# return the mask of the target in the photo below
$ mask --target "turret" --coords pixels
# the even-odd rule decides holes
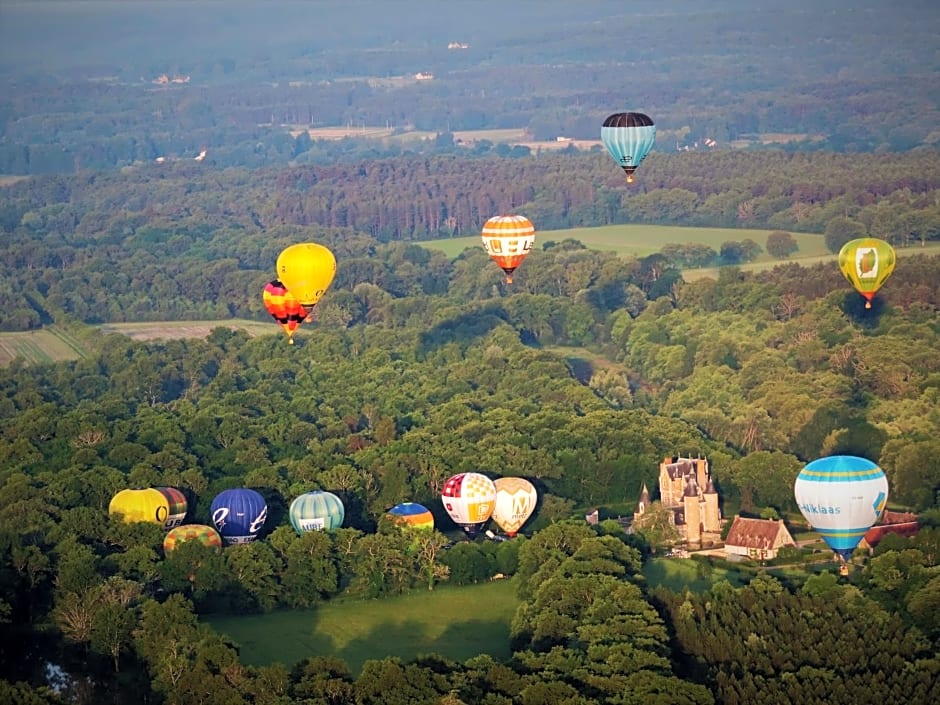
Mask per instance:
[[[704,506],[703,528],[705,532],[712,532],[719,533],[721,530],[721,520],[718,493],[710,477],[703,494]]]
[[[639,500],[637,514],[643,514],[648,506],[650,505],[650,495],[647,487],[644,481],[642,488]]]
[[[686,538],[689,543],[700,543],[702,538],[701,525],[701,517],[699,491],[692,476],[690,477],[683,494],[683,501],[686,530]]]

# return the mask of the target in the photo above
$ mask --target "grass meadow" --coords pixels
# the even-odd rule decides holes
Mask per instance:
[[[266,614],[205,617],[203,621],[236,642],[243,663],[258,666],[280,663],[289,668],[305,658],[316,656],[336,656],[345,661],[354,675],[358,675],[367,660],[397,657],[406,662],[420,656],[434,653],[459,662],[481,654],[488,654],[499,661],[511,657],[509,638],[511,621],[519,604],[514,581],[510,579],[463,587],[441,586],[431,592],[420,590],[404,595],[375,600],[343,600],[325,603],[315,609],[278,611]],[[760,567],[752,562],[732,563],[722,560],[655,558],[645,562],[643,573],[649,588],[663,586],[677,593],[707,591],[720,581],[726,581],[736,588],[747,584],[763,569],[784,581],[800,585],[809,574],[825,570],[836,572],[838,567],[832,562],[804,565]]]
[[[217,631],[230,637],[239,645],[241,661],[250,665],[265,665],[278,662],[290,667],[302,659],[313,656],[335,656],[344,660],[357,676],[366,660],[397,656],[406,662],[420,655],[435,653],[460,662],[481,654],[489,654],[499,660],[511,656],[509,646],[510,624],[518,603],[513,580],[501,580],[464,587],[441,586],[432,591],[420,591],[379,600],[329,602],[311,610],[288,610],[258,615],[214,617],[203,620]]]
[[[614,252],[623,257],[644,257],[657,252],[666,244],[682,244],[695,243],[709,246],[718,251],[724,242],[750,239],[765,248],[768,235],[774,230],[726,228],[709,228],[623,224],[597,227],[536,231],[536,247],[550,241],[558,242],[569,238],[578,240],[591,249]],[[823,235],[790,232],[800,249],[786,260],[777,259],[764,252],[754,261],[740,266],[743,271],[764,271],[787,262],[794,262],[804,266],[810,266],[824,262],[836,262],[837,256],[826,249]],[[482,247],[480,237],[475,236],[417,242],[428,249],[439,250],[453,259],[468,248]],[[940,243],[933,243],[924,247],[900,248],[896,250],[898,257],[940,254]],[[693,281],[704,278],[717,278],[718,267],[682,271],[685,281]]]
[[[8,365],[16,358],[21,358],[28,364],[38,364],[79,359],[89,354],[90,348],[67,327],[53,324],[38,330],[18,332],[0,332],[0,367]],[[216,326],[245,330],[249,335],[282,334],[276,323],[239,319],[225,321],[178,321],[105,324],[97,328],[104,334],[119,333],[139,341],[181,338],[205,338]],[[298,338],[305,333],[300,332]]]
[[[774,230],[727,228],[714,228],[623,224],[617,225],[559,230],[538,230],[536,236],[536,246],[551,241],[559,242],[565,239],[579,240],[588,248],[614,252],[623,257],[643,257],[658,252],[665,244],[680,244],[695,243],[707,245],[718,251],[724,242],[752,239],[764,248],[768,235]],[[823,236],[818,234],[791,233],[800,248],[789,260],[802,262],[806,258],[822,257],[835,260],[835,256],[826,249]],[[418,242],[424,247],[440,250],[450,257],[455,257],[467,248],[480,247],[480,237],[476,236]],[[782,262],[763,252],[755,264],[764,262],[774,266]]]

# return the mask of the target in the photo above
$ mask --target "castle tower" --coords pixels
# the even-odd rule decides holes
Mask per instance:
[[[721,518],[717,491],[710,477],[703,495],[704,505],[704,516],[703,523],[705,532],[713,532],[720,533],[721,529]]]
[[[692,461],[694,466],[696,479],[698,488],[704,488],[710,479],[710,475],[707,458],[697,458]]]
[[[690,477],[685,490],[683,498],[684,511],[686,530],[686,539],[688,543],[700,543],[702,539],[701,513],[699,493],[694,479]]]

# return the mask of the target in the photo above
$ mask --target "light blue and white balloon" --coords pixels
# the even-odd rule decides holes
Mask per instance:
[[[885,508],[888,495],[888,483],[884,472],[872,461],[857,456],[837,455],[814,460],[803,468],[795,481],[794,496],[804,517],[826,542],[843,560],[847,560],[871,526],[877,522]]]

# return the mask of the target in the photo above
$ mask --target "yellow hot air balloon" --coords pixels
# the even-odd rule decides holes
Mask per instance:
[[[336,272],[336,261],[332,252],[324,246],[316,243],[300,243],[288,247],[281,252],[277,259],[276,266],[277,278],[305,309],[309,310],[317,304],[332,282]]]
[[[895,251],[887,242],[874,238],[860,238],[848,242],[841,248],[838,259],[840,268],[845,277],[866,300],[865,308],[870,310],[872,299],[893,271],[896,263]]]
[[[118,516],[126,523],[149,522],[165,526],[168,519],[170,508],[169,503],[165,495],[158,490],[153,488],[146,489],[126,489],[119,492],[111,499],[109,506],[109,515]]]

